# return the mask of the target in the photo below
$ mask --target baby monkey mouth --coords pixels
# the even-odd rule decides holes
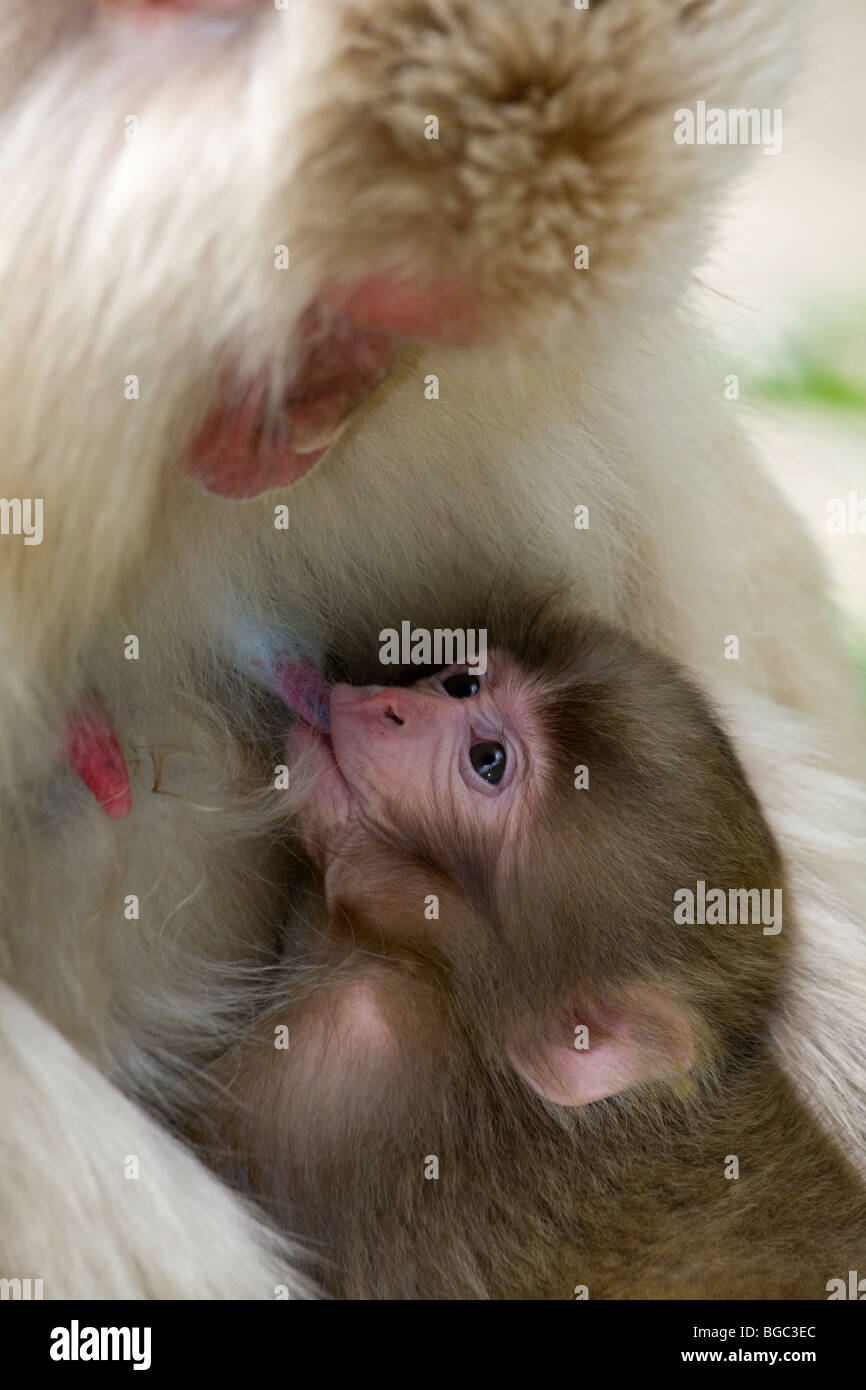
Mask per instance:
[[[319,835],[328,827],[344,826],[351,821],[355,807],[355,794],[338,761],[331,737],[330,692],[320,671],[309,659],[282,660],[271,670],[275,680],[271,686],[298,720],[288,739],[286,757],[290,766],[301,756],[307,773],[312,773],[312,783],[303,794],[304,827],[315,837],[314,827],[319,826]]]

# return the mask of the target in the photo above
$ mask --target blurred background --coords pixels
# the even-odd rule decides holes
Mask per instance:
[[[729,201],[710,260],[700,271],[700,281],[715,292],[702,298],[721,330],[720,382],[731,372],[740,376],[740,402],[736,404],[779,485],[811,529],[824,554],[845,614],[847,635],[861,668],[866,695],[866,145],[862,101],[866,91],[866,0],[815,0],[804,52],[803,72],[783,103],[783,151],[776,157],[755,153],[750,176]],[[828,501],[852,493],[863,503],[863,535],[827,533]]]

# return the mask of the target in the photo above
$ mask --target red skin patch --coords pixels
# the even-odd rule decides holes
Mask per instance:
[[[307,474],[335,440],[353,409],[381,382],[409,340],[420,337],[444,342],[469,343],[475,330],[472,302],[460,285],[448,281],[434,287],[417,288],[395,276],[374,276],[354,287],[332,286],[306,310],[298,330],[302,349],[300,364],[280,403],[269,402],[266,382],[256,382],[240,396],[227,378],[215,404],[193,444],[187,469],[214,494],[236,499],[252,497],[265,490],[294,483]]]
[[[187,465],[187,470],[210,491],[225,498],[240,499],[252,497],[264,491],[296,482],[308,472],[323,454],[324,449],[301,452],[287,439],[281,441],[281,433],[290,433],[290,424],[279,417],[269,424],[268,419],[266,386],[253,386],[240,400],[233,400],[229,390],[222,393],[195,440]]]
[[[106,815],[113,819],[121,819],[128,815],[133,807],[128,774],[113,726],[98,696],[93,694],[68,717],[64,742],[64,755],[66,760],[100,804]]]
[[[299,329],[303,348],[300,365],[279,403],[269,404],[266,382],[257,382],[240,398],[233,394],[228,380],[194,442],[188,466],[190,472],[215,494],[236,499],[250,497],[265,490],[297,481],[312,468],[336,437],[350,412],[386,375],[403,346],[392,334],[378,328],[357,328],[348,318],[317,300],[304,315]]]

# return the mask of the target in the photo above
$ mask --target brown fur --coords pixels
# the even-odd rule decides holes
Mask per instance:
[[[673,922],[673,891],[703,878],[709,886],[781,886],[779,855],[730,745],[703,700],[672,666],[598,623],[544,625],[536,613],[518,648],[544,733],[550,768],[541,803],[521,833],[515,859],[459,829],[444,808],[418,816],[403,807],[405,832],[336,865],[312,872],[312,901],[327,896],[328,912],[287,940],[279,1002],[218,1069],[230,1086],[203,1147],[222,1171],[256,1193],[276,1220],[311,1240],[316,1274],[333,1294],[352,1298],[567,1298],[582,1284],[593,1298],[821,1298],[828,1280],[863,1259],[866,1192],[802,1107],[769,1057],[768,1035],[791,922],[774,938],[755,925],[679,926]],[[592,1020],[595,1004],[639,1001],[647,986],[664,990],[693,1020],[698,1060],[676,1083],[660,1080],[579,1109],[555,1107],[530,1091],[510,1066],[508,1042],[529,1050],[561,1015]],[[645,1057],[664,1054],[664,1024],[648,1021],[637,1040]],[[590,790],[574,791],[570,771],[576,759],[590,767]],[[424,920],[428,893],[439,896],[439,919]],[[729,1154],[741,1161],[740,1179],[724,1179]],[[442,1164],[438,1181],[423,1177],[430,1154]],[[273,1046],[277,1026],[289,1027],[288,1051]]]

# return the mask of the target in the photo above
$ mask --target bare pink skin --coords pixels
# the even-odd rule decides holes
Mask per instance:
[[[354,286],[330,286],[308,309],[300,322],[301,361],[280,403],[269,402],[267,380],[256,381],[240,394],[232,377],[227,378],[193,445],[187,467],[210,491],[227,498],[247,498],[269,489],[297,482],[315,465],[339,435],[352,412],[385,377],[409,340],[422,337],[445,342],[469,342],[474,329],[471,299],[455,281],[419,288],[395,275],[372,277]]]
[[[558,1021],[542,1041],[528,1051],[510,1045],[507,1050],[514,1069],[533,1090],[555,1105],[570,1107],[585,1105],[628,1090],[641,1083],[690,1071],[696,1059],[696,1046],[690,1020],[680,1007],[659,989],[644,988],[630,997],[626,1006],[596,1000],[581,1005],[568,1019]],[[575,1047],[574,1024],[584,1025],[588,1032],[588,1047],[584,1050]],[[649,1048],[641,1030],[651,1026],[655,1045]]]
[[[273,660],[271,674],[272,687],[292,710],[309,726],[325,736],[329,733],[329,693],[321,674],[314,664],[306,659],[298,660],[277,652]]]
[[[106,815],[113,819],[122,819],[133,809],[128,773],[112,723],[98,695],[94,693],[68,717],[63,749],[66,760],[98,801]]]
[[[315,836],[332,844],[343,834],[356,835],[359,824],[374,830],[395,826],[402,807],[427,805],[431,811],[464,818],[472,825],[481,817],[510,835],[519,825],[522,805],[533,782],[533,761],[541,755],[523,678],[508,661],[493,654],[477,695],[457,699],[445,692],[444,683],[467,668],[453,667],[409,687],[335,685],[330,693],[329,737],[324,737],[307,726],[297,729],[289,740],[289,758],[304,750],[313,763],[315,781],[304,815]],[[474,744],[497,742],[506,750],[506,770],[498,785],[491,785],[474,770],[469,754]]]
[[[239,398],[232,378],[226,380],[192,447],[187,469],[212,492],[235,499],[250,497],[263,491],[298,481],[314,466],[337,437],[351,412],[388,373],[403,345],[392,333],[378,328],[357,328],[347,317],[317,301],[305,314],[299,331],[304,345],[298,370],[276,408],[269,400],[266,380],[255,381]]]
[[[274,433],[268,439],[266,421],[266,387],[261,384],[251,388],[243,398],[229,405],[219,399],[195,441],[187,467],[189,472],[210,491],[220,496],[237,500],[255,496],[264,491],[296,482],[308,472],[322,456],[324,450],[301,451],[287,440],[281,443]]]

